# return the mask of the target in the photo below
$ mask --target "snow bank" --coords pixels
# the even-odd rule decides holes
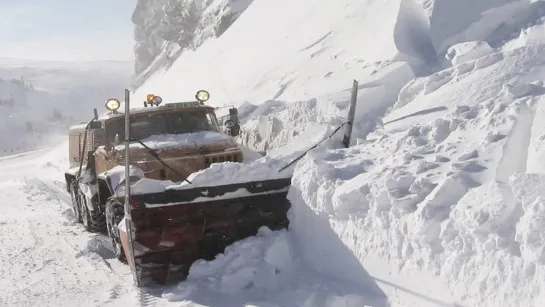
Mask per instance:
[[[328,307],[352,307],[385,306],[385,302],[360,289],[356,289],[343,282],[326,279],[322,276],[308,272],[294,253],[294,247],[289,235],[285,230],[274,232],[263,226],[256,236],[237,242],[226,248],[225,252],[219,255],[212,261],[198,261],[192,265],[187,280],[172,288],[165,290],[162,296],[172,302],[181,301],[189,301],[209,306],[218,305],[229,307],[242,306],[258,306],[277,307],[281,306],[298,307],[309,307],[313,306]]]
[[[406,129],[416,123],[429,120],[445,114],[448,110],[453,111],[459,107],[459,112],[465,112],[467,107],[491,98],[503,91],[508,95],[513,95],[519,98],[526,96],[531,96],[539,92],[539,87],[534,90],[531,84],[541,78],[541,68],[545,62],[544,58],[540,55],[543,51],[543,45],[533,45],[512,50],[495,52],[481,58],[463,63],[455,67],[443,70],[429,76],[415,79],[407,84],[401,91],[398,100],[393,109],[384,119],[384,123],[393,122],[385,125],[387,130]],[[456,88],[461,90],[452,90],[451,84],[455,84]],[[536,67],[529,71],[527,67]],[[470,112],[463,116],[472,116]]]
[[[295,169],[288,197],[293,205],[290,220],[296,246],[305,261],[318,271],[368,287],[374,279],[387,296],[404,306],[460,305],[465,306],[537,306],[545,297],[545,285],[541,277],[545,271],[541,220],[543,216],[542,190],[545,186],[541,174],[524,174],[541,168],[543,123],[534,117],[541,115],[545,89],[541,81],[545,76],[544,45],[530,45],[521,48],[493,53],[413,81],[402,90],[393,111],[386,117],[384,127],[373,134],[375,140],[346,149],[317,148],[301,160]]]
[[[346,120],[350,104],[351,89],[347,87],[344,91],[332,93],[304,101],[297,102],[269,101],[258,106],[249,107],[247,103],[244,108],[252,110],[241,116],[241,120],[244,122],[240,139],[242,143],[262,151],[267,151],[268,156],[286,159],[290,156],[294,156],[307,150],[323,139],[331,135],[336,128],[343,124]],[[395,104],[399,92],[408,81],[414,78],[414,73],[408,62],[393,62],[383,67],[374,74],[367,82],[359,83],[358,97],[353,132],[354,144],[359,139],[365,139],[367,135],[381,124],[380,117],[391,107]],[[334,136],[331,142],[333,147],[340,147],[343,129]]]
[[[292,274],[294,267],[294,257],[286,231],[274,232],[263,226],[256,237],[252,237],[235,243],[227,248],[224,253],[217,256],[215,260],[208,262],[200,260],[192,265],[186,283],[180,284],[185,291],[179,294],[172,293],[167,295],[173,300],[187,299],[194,291],[200,291],[204,289],[227,294],[234,294],[251,288],[263,291],[274,291],[283,286],[283,281]]]
[[[541,23],[541,24],[533,26],[526,29],[522,29],[518,37],[506,43],[503,47],[504,50],[511,50],[522,47],[532,45],[545,43],[545,24]]]

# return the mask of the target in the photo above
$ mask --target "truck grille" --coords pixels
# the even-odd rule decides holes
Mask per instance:
[[[243,162],[238,160],[240,160],[239,155],[235,154],[230,154],[232,155],[221,155],[209,156],[205,157],[205,167],[208,168],[211,164],[215,163],[228,162]]]

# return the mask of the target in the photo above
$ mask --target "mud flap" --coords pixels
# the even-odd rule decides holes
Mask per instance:
[[[228,246],[236,241],[255,235],[260,227],[266,226],[274,230],[287,228],[289,223],[287,213],[291,205],[287,198],[288,190],[291,184],[291,178],[277,179],[207,187],[201,187],[179,190],[168,190],[163,193],[155,193],[131,195],[131,206],[130,217],[127,221],[129,232],[120,232],[123,246],[137,286],[147,286],[157,284],[167,284],[185,279],[192,264],[199,259],[212,260]]]

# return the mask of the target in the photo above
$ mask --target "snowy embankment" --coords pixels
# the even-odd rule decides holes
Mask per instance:
[[[383,121],[404,119],[387,124],[375,141],[343,150],[318,149],[306,156],[296,168],[289,197],[294,204],[292,228],[306,260],[325,273],[363,283],[361,273],[354,269],[359,264],[371,274],[389,297],[395,297],[406,306],[433,306],[456,303],[466,306],[538,306],[545,298],[545,284],[541,278],[545,272],[543,230],[541,224],[545,184],[542,164],[544,125],[535,117],[543,113],[545,66],[544,44],[531,44],[517,49],[495,52],[483,57],[477,49],[477,58],[411,83],[403,89],[398,105]],[[337,245],[323,244],[326,235],[338,241]],[[330,262],[344,254],[352,260]],[[544,26],[530,30],[542,33]],[[429,111],[411,116],[416,111]],[[439,106],[447,109],[432,110]]]

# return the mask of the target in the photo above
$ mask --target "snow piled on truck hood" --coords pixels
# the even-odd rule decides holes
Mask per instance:
[[[202,132],[179,134],[175,134],[155,135],[139,140],[152,149],[164,149],[180,147],[191,147],[209,145],[220,143],[224,143],[227,145],[237,145],[233,138],[223,133],[208,131],[200,131]],[[131,148],[144,148],[139,142],[133,142],[128,146]],[[124,150],[124,145],[117,145],[115,150]]]
[[[273,179],[290,178],[294,166],[287,168],[281,172],[278,171],[286,165],[286,161],[264,157],[248,163],[226,162],[212,164],[209,168],[191,174],[187,179],[189,182],[185,181],[178,183],[170,181],[162,181],[148,178],[144,178],[144,172],[136,167],[131,167],[131,171],[135,171],[130,176],[135,176],[135,180],[131,184],[131,194],[135,195],[151,193],[160,193],[170,189],[179,190],[230,184]],[[119,186],[124,176],[124,166],[119,166],[107,172],[107,176],[113,176],[118,187],[117,190],[118,195],[123,195],[124,191],[124,185]]]

